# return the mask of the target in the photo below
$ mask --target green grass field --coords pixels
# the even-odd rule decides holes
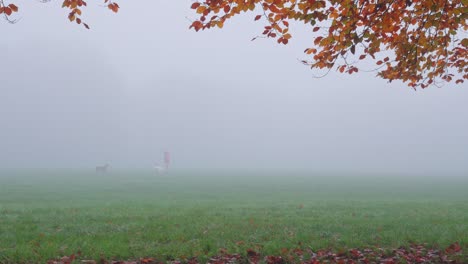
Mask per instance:
[[[153,256],[164,260],[183,257],[213,255],[223,247],[229,251],[243,253],[250,247],[265,254],[279,254],[283,248],[308,247],[315,249],[330,248],[372,247],[377,246],[392,248],[413,243],[423,243],[442,248],[458,240],[465,252],[468,245],[468,177],[442,177],[338,176],[291,172],[276,173],[230,172],[175,172],[168,176],[157,176],[148,171],[124,171],[97,174],[92,171],[68,171],[62,170],[14,171],[0,171],[0,263],[39,262],[80,251],[84,259],[104,257],[108,258],[127,259],[144,256]]]

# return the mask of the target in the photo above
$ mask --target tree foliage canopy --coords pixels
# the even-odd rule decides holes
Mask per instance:
[[[63,0],[62,8],[66,8],[70,10],[68,17],[69,20],[79,25],[83,25],[85,28],[89,29],[88,24],[84,23],[81,18],[83,8],[87,7],[87,1],[83,0]],[[17,21],[12,18],[14,12],[18,12],[19,8],[13,3],[7,3],[8,0],[0,0],[0,15],[3,14],[6,20],[11,23],[15,23]],[[117,13],[119,9],[119,5],[111,0],[102,0],[107,7],[107,8],[116,13]],[[48,2],[52,0],[38,0],[44,2]]]
[[[293,0],[208,0],[193,3],[191,7],[200,15],[198,20],[194,21],[190,27],[197,31],[214,27],[222,28],[225,22],[238,14],[251,11],[259,13],[254,20],[263,20],[266,24],[262,33],[264,37],[276,39],[278,43],[287,44],[292,37],[289,29],[291,21],[300,21],[310,26],[310,33],[313,37],[313,43],[305,51],[309,58],[302,62],[315,69],[336,70],[350,74],[357,73],[360,60],[370,59],[375,62],[379,76],[390,81],[399,79],[412,87],[424,87],[442,81],[452,81],[456,75],[463,77],[455,80],[456,83],[463,83],[463,79],[468,79],[468,41],[466,37],[468,12],[468,0]]]
[[[302,22],[309,26],[312,40],[309,47],[305,49],[306,59],[301,62],[315,69],[321,69],[327,72],[334,69],[342,73],[352,74],[359,72],[359,61],[371,59],[376,66],[370,70],[375,70],[379,76],[390,81],[400,80],[414,88],[419,87],[424,88],[430,85],[453,81],[463,83],[468,77],[468,40],[467,36],[468,0],[206,0],[192,3],[191,7],[199,16],[189,27],[197,31],[218,27],[221,28],[231,18],[244,12],[257,12],[255,19],[265,23],[263,37],[276,39],[279,44],[287,44],[293,38],[289,28],[292,21]],[[87,6],[85,0],[64,0],[63,7],[71,9],[68,18],[73,22],[81,24],[81,7]],[[4,0],[0,0],[0,14],[3,13],[7,19],[19,9],[13,4],[6,4]],[[104,0],[110,10],[117,12],[119,8],[118,4],[108,0]]]

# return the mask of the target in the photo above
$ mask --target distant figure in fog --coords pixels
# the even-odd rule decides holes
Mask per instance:
[[[163,160],[164,166],[160,165],[157,161],[154,167],[158,175],[167,174],[169,170],[170,160],[170,154],[168,151],[164,151],[163,156]]]
[[[99,173],[106,173],[109,167],[109,166],[110,165],[106,164],[102,166],[96,166],[96,172]]]
[[[164,154],[164,160],[165,170],[168,171],[170,163],[170,153],[167,151],[165,151]]]

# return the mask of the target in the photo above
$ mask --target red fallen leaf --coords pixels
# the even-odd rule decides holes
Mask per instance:
[[[259,253],[258,253],[252,249],[248,248],[250,249],[247,249],[247,256],[252,257],[259,256]]]
[[[255,18],[255,21],[259,20],[261,17],[261,15],[257,15]]]
[[[292,251],[296,254],[296,255],[301,256],[304,254],[303,250],[299,249],[301,248],[297,248]]]
[[[271,264],[280,264],[285,263],[282,257],[280,256],[266,256],[265,259],[266,263]]]
[[[456,242],[452,244],[446,249],[445,250],[446,253],[451,254],[456,253],[461,251],[461,247],[458,242]]]
[[[419,257],[416,257],[415,261],[418,263],[423,263],[427,261],[425,258],[421,257],[417,256]]]
[[[358,258],[361,254],[358,250],[354,249],[350,250],[351,255],[356,258]]]
[[[154,259],[150,258],[144,258],[140,259],[141,264],[142,263],[146,263],[144,264],[149,263],[153,262]]]
[[[108,262],[105,258],[101,256],[100,261],[98,261],[102,264],[107,264]]]
[[[190,258],[187,262],[187,264],[198,264],[198,261],[196,257],[194,257]]]

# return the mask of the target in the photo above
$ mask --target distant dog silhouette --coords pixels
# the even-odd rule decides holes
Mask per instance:
[[[109,167],[109,166],[110,165],[106,164],[102,166],[96,166],[96,172],[99,173],[106,173]]]

